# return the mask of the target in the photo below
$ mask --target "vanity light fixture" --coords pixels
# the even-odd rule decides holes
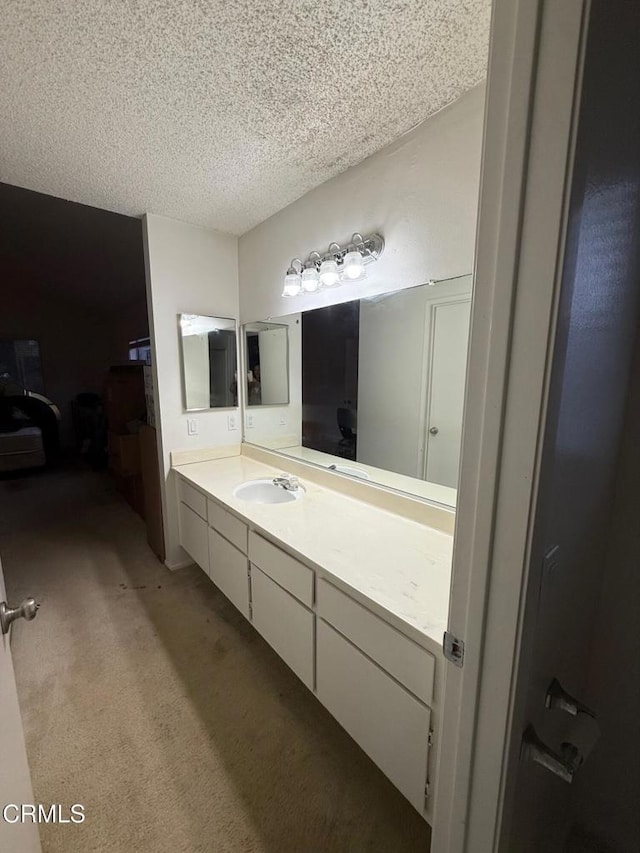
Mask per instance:
[[[299,259],[295,258],[292,262],[290,267],[287,271],[284,281],[283,297],[293,297],[299,295],[302,289],[301,277],[302,263]]]
[[[366,273],[364,265],[363,257],[359,250],[355,250],[347,253],[344,258],[343,267],[343,272],[345,280],[356,281],[365,277]]]
[[[320,285],[324,287],[332,287],[340,282],[340,276],[336,259],[328,259],[321,262],[319,277]]]
[[[351,242],[343,247],[334,242],[330,244],[327,252],[322,255],[316,251],[311,252],[306,263],[295,257],[284,279],[283,297],[293,297],[303,293],[314,293],[320,288],[333,287],[341,283],[354,283],[366,277],[366,265],[378,259],[384,248],[384,239],[376,233],[366,237],[354,232]]]
[[[318,272],[314,267],[304,269],[301,278],[301,283],[302,291],[307,292],[313,292],[317,290],[319,286],[319,279]]]
[[[301,275],[301,283],[302,291],[306,293],[315,292],[319,287],[319,273],[316,265],[317,261],[320,257],[319,253],[313,252],[308,259],[313,263],[309,266],[306,266]]]

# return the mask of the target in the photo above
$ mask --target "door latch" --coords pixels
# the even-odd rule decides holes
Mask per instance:
[[[450,631],[445,631],[443,639],[443,650],[445,658],[458,667],[462,667],[464,662],[464,641],[455,636]]]

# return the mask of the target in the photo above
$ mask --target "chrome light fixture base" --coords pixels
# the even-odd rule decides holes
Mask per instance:
[[[379,259],[383,252],[385,244],[382,236],[376,233],[364,237],[356,231],[349,243],[343,246],[335,242],[331,243],[324,255],[316,251],[311,252],[305,262],[297,258],[293,260],[285,278],[285,285],[283,296],[294,296],[306,293],[316,292],[320,289],[337,286],[342,283],[354,284],[366,277],[365,266]],[[361,271],[355,276],[345,275],[345,258],[349,254],[352,261],[360,256]],[[313,289],[303,286],[303,280],[307,285],[312,277],[304,275],[305,271],[315,269],[318,283]],[[334,273],[328,282],[323,282],[323,275],[328,269],[337,272],[337,280]],[[325,264],[325,270],[320,269],[326,261],[332,264]],[[297,276],[294,283],[292,276]]]

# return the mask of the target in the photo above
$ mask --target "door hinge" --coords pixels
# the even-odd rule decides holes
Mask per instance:
[[[464,641],[455,636],[450,631],[445,631],[443,639],[443,649],[445,658],[456,666],[461,667],[463,666],[464,658]]]
[[[430,796],[431,791],[431,787],[430,782],[428,779],[425,785],[425,800],[428,800]]]
[[[433,746],[434,740],[434,734],[433,729],[430,729],[429,733],[428,734],[428,744],[430,747]]]

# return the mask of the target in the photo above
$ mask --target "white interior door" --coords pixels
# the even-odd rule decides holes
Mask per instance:
[[[18,702],[10,644],[11,628],[7,634],[0,634],[0,810],[0,850],[4,853],[40,853],[41,849],[36,823],[11,822],[17,817],[17,810],[8,806],[34,803],[31,779],[27,759],[23,728]],[[6,601],[6,596],[2,566],[0,561],[0,602]]]
[[[425,480],[454,488],[458,485],[459,458],[461,442],[471,301],[461,301],[453,303],[434,305],[432,309],[432,342],[429,386],[430,390],[429,410],[427,422]]]
[[[544,705],[553,678],[600,713],[585,679],[592,608],[597,599],[619,433],[637,297],[638,150],[637,123],[628,122],[628,103],[634,102],[637,73],[637,36],[626,15],[637,14],[637,5],[580,0],[519,2],[495,0],[476,266],[476,283],[449,627],[463,645],[462,666],[447,665],[441,749],[448,759],[439,777],[432,851],[436,853],[495,851],[550,853],[563,847],[568,824],[575,820],[571,785],[521,752],[522,737],[532,723],[544,745],[569,760],[562,743],[581,743],[576,716]],[[595,51],[606,67],[583,67],[585,26],[596,8],[600,19],[591,30],[602,38]],[[581,150],[582,113],[591,84],[599,111],[589,119],[590,134]],[[617,775],[628,782],[633,764],[618,762]],[[575,772],[578,785],[590,771],[590,759]],[[629,656],[620,655],[627,674]]]
[[[613,526],[621,513],[613,506],[618,472],[625,471],[633,455],[621,457],[623,431],[637,441],[637,414],[628,405],[629,391],[636,386],[637,369],[632,361],[640,313],[637,270],[640,210],[640,123],[628,121],[628,104],[640,98],[640,64],[637,51],[640,17],[637,5],[613,0],[591,0],[584,28],[584,61],[572,169],[562,279],[531,552],[528,568],[527,600],[522,622],[500,851],[551,852],[573,849],[639,850],[640,836],[605,810],[594,820],[588,801],[602,802],[602,776],[612,764],[617,778],[625,774],[624,762],[637,763],[637,719],[628,723],[628,755],[607,754],[618,709],[637,702],[638,690],[624,691],[630,677],[628,664],[613,654],[602,670],[617,670],[616,691],[602,689],[598,661],[602,656],[593,636],[604,592],[613,584],[610,568],[624,558],[624,550],[609,551]],[[631,777],[618,789],[618,801],[631,800],[637,815],[638,795]],[[557,682],[579,699],[579,704],[559,700]],[[612,625],[619,619],[619,608],[613,607],[603,615]],[[634,592],[628,580],[618,592],[621,602]],[[592,771],[592,756],[598,756],[599,772]],[[596,723],[585,704],[598,716]]]

